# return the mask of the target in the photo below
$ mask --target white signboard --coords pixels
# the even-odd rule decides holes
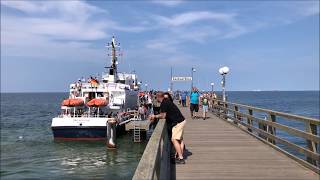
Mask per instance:
[[[192,81],[192,77],[172,77],[172,81]]]

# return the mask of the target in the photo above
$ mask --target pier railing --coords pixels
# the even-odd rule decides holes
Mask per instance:
[[[318,134],[320,127],[320,120],[312,118],[306,117],[260,108],[250,106],[246,105],[228,102],[224,102],[220,100],[213,100],[211,111],[223,119],[228,120],[239,126],[244,130],[258,138],[267,144],[282,152],[291,158],[297,161],[303,165],[319,174],[320,159],[319,150],[320,138]],[[278,132],[285,133],[298,138],[302,139],[307,143],[302,143],[296,144],[283,137],[280,137]],[[292,122],[304,126],[304,130],[288,126],[292,123],[283,123],[286,122]],[[293,154],[294,151],[303,154],[304,157],[298,156]],[[281,143],[282,147],[276,145]]]
[[[166,180],[171,179],[171,168],[170,157],[171,143],[169,142],[166,124],[164,120],[159,120],[155,129],[150,139],[149,140],[147,145],[137,167],[134,175],[132,180],[141,180],[148,179],[146,180],[162,179]]]

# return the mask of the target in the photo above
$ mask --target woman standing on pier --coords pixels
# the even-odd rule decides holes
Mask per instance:
[[[168,98],[165,98],[165,94],[166,93],[161,92],[157,93],[157,101],[161,103],[160,106],[160,114],[156,115],[150,115],[149,118],[152,121],[158,118],[161,119],[166,119],[167,125],[168,125],[168,129],[169,137],[171,137],[171,140],[178,155],[178,157],[176,160],[176,164],[185,164],[183,153],[184,148],[183,135],[184,128],[186,121],[184,117],[169,95],[167,93]]]

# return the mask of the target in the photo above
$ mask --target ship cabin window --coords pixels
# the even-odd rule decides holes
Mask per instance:
[[[88,97],[90,102],[91,99],[94,99],[96,97],[96,93],[94,92],[89,92],[89,97]]]
[[[125,84],[125,80],[117,80],[117,83]]]
[[[110,75],[114,75],[114,69],[110,68],[112,69],[109,69],[109,73]]]
[[[97,97],[103,97],[103,92],[97,92]]]

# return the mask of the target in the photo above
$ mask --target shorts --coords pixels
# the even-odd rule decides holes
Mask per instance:
[[[204,105],[202,106],[203,112],[208,112],[208,105]]]
[[[172,139],[181,140],[183,140],[183,137],[184,127],[186,123],[186,120],[183,121],[175,125],[172,129]]]
[[[190,111],[193,112],[193,111],[198,112],[199,110],[199,105],[197,104],[192,104],[191,102],[190,107]]]

